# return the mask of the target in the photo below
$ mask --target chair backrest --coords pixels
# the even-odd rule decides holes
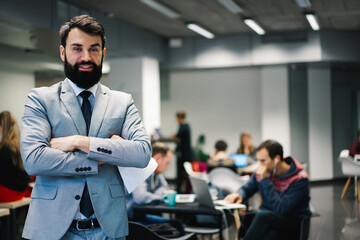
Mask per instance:
[[[193,167],[191,162],[185,161],[183,164],[185,170],[188,175],[191,176],[197,177],[203,179],[208,182],[209,182],[209,177],[207,173],[205,172],[197,172],[193,171]]]
[[[345,149],[341,151],[340,154],[340,158],[344,158],[349,157],[349,150],[347,149]]]
[[[191,176],[197,175],[193,170],[191,162],[185,161],[183,164],[185,170],[188,175]]]
[[[134,222],[129,221],[129,235],[125,238],[128,240],[136,240],[140,239],[153,240],[161,240],[165,239],[158,235],[154,232],[149,229],[145,226],[141,224]]]
[[[216,167],[218,168],[215,168],[209,173],[210,181],[212,184],[218,187],[223,191],[224,195],[235,192],[243,185],[247,182],[249,178],[248,176],[244,177],[241,177],[231,170],[227,168],[220,167]]]
[[[145,226],[136,222],[129,221],[129,235],[125,238],[128,240],[138,240],[142,239],[151,240],[165,240],[169,239],[176,240],[187,240],[194,239],[194,233],[187,234],[181,237],[175,238],[166,238],[159,235],[151,230]]]
[[[353,159],[349,158],[340,158],[341,160],[341,166],[342,172],[344,175],[351,176],[360,176],[360,163],[358,162],[354,162]]]

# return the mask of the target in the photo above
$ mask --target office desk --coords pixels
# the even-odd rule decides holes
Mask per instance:
[[[29,203],[30,205],[31,198],[24,197],[22,200],[12,202],[8,202],[0,203],[0,209],[9,209],[10,211],[10,239],[15,239],[16,237],[16,210],[23,207],[28,207]]]
[[[10,214],[10,210],[6,208],[0,208],[0,221],[1,225],[0,226],[3,228],[0,228],[1,230],[0,235],[0,239],[8,240],[12,239],[10,237],[10,220],[9,218]]]
[[[133,208],[134,220],[141,220],[145,214],[153,214],[172,213],[182,215],[209,215],[218,217],[219,221],[219,226],[220,239],[223,239],[222,232],[222,211],[208,208],[200,205],[197,203],[177,203],[175,207],[170,207],[165,204],[154,205],[150,205],[134,206]]]

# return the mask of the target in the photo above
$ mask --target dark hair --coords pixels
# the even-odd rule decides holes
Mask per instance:
[[[186,112],[184,111],[180,111],[176,113],[176,116],[181,119],[185,119],[186,117]]]
[[[154,156],[159,153],[163,155],[164,157],[170,149],[168,147],[165,143],[160,142],[156,142],[152,144],[152,156]]]
[[[358,139],[360,136],[360,129],[358,129],[357,134]]]
[[[227,145],[225,141],[221,140],[217,141],[215,145],[215,149],[219,151],[225,151],[227,149]]]
[[[284,159],[283,158],[283,148],[281,144],[276,141],[272,140],[267,140],[263,142],[262,142],[257,149],[257,151],[258,151],[264,148],[268,150],[268,153],[271,159],[274,159],[276,155],[280,155],[280,160]]]
[[[62,25],[59,32],[61,43],[61,44],[65,49],[66,45],[66,41],[69,33],[71,29],[75,28],[79,28],[82,31],[88,34],[93,36],[97,36],[97,35],[101,36],[102,44],[102,49],[104,49],[105,45],[105,38],[106,40],[104,27],[94,18],[89,16],[90,15],[79,15],[81,16],[76,16],[65,22],[63,26]]]

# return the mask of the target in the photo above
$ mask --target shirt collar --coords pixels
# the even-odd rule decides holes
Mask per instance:
[[[89,91],[93,94],[94,98],[98,87],[98,84],[93,85],[93,86],[88,89],[81,88],[79,87],[69,79],[67,77],[66,80],[67,80],[74,91],[76,96],[79,96],[80,93],[85,90]]]

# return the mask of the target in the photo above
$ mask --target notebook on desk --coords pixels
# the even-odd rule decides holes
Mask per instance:
[[[199,204],[210,208],[219,210],[224,209],[243,209],[247,207],[244,204],[230,203],[224,200],[213,200],[211,196],[207,182],[203,179],[192,176],[189,176],[192,187],[196,197],[196,199]]]

